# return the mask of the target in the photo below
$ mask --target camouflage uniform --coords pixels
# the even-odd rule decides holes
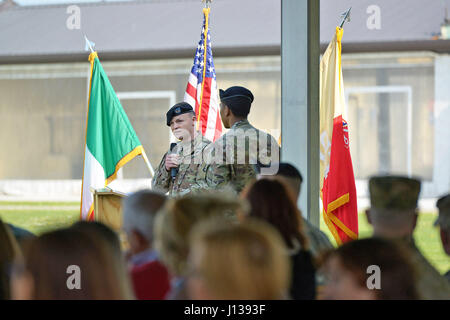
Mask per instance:
[[[229,131],[208,147],[208,159],[206,165],[202,168],[206,176],[206,183],[209,188],[222,188],[226,186],[231,186],[236,192],[240,193],[247,183],[256,178],[257,169],[256,166],[258,162],[263,165],[268,165],[279,162],[279,155],[280,149],[275,139],[269,134],[255,128],[246,119],[235,122]],[[277,153],[272,156],[272,152]]]
[[[450,285],[446,280],[428,261],[422,254],[416,246],[414,240],[410,237],[400,239],[396,241],[410,249],[410,261],[413,266],[416,273],[415,275],[416,279],[416,287],[420,299],[429,300],[446,300],[450,299]]]
[[[303,223],[305,233],[309,243],[309,250],[314,259],[317,259],[322,252],[333,249],[334,247],[328,238],[320,229],[316,227],[310,222],[307,219],[303,219],[304,225]],[[315,276],[316,286],[316,299],[320,299],[323,294],[323,290],[325,283],[325,279],[320,272],[316,272]]]
[[[152,181],[152,189],[166,193],[169,192],[169,196],[181,196],[194,191],[201,189],[205,187],[204,181],[205,181],[204,173],[199,169],[203,161],[203,156],[205,149],[211,142],[205,138],[200,133],[196,133],[194,140],[184,143],[182,141],[177,143],[177,144],[171,152],[180,155],[180,163],[177,175],[173,182],[169,171],[167,171],[165,165],[165,160],[168,153],[164,155],[155,173],[155,175]]]
[[[309,243],[309,248],[313,256],[316,257],[322,252],[329,249],[333,249],[335,247],[331,243],[327,236],[318,228],[311,224],[307,219],[303,219],[304,223],[304,230],[308,239]]]
[[[383,176],[379,177],[372,177],[369,181],[369,186],[371,205],[370,214],[378,216],[375,218],[387,221],[397,215],[413,215],[417,207],[421,184],[419,180],[404,177],[388,176]],[[411,262],[415,270],[416,286],[420,299],[450,299],[450,285],[446,280],[427,260],[421,253],[415,244],[411,234],[394,240],[409,249]],[[375,236],[383,236],[381,233]]]

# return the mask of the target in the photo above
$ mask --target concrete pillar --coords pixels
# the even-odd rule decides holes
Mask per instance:
[[[441,55],[436,57],[435,64],[435,82],[434,129],[434,152],[433,185],[432,195],[436,197],[450,192],[450,91],[448,87],[450,82],[450,55]]]
[[[281,60],[282,70],[281,74],[282,80],[282,110],[281,114],[282,122],[282,142],[281,159],[294,165],[299,169],[303,177],[303,182],[299,204],[304,216],[315,225],[319,226],[320,217],[319,206],[319,90],[320,22],[320,0],[282,0],[282,21]]]

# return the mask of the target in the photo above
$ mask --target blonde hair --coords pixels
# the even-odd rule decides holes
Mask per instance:
[[[197,253],[200,260],[197,267],[198,276],[202,279],[209,293],[216,299],[235,299],[266,300],[281,299],[287,297],[291,278],[291,266],[284,242],[277,230],[264,221],[249,219],[238,225],[229,224],[216,219],[199,224],[192,233],[190,241],[193,257]]]
[[[155,246],[160,255],[162,261],[173,275],[182,276],[186,270],[186,262],[189,251],[188,239],[190,231],[196,223],[204,219],[211,217],[219,216],[230,221],[235,221],[237,212],[244,209],[243,203],[227,194],[214,194],[207,193],[203,195],[193,195],[181,198],[177,198],[168,200],[163,208],[157,215],[155,222]]]

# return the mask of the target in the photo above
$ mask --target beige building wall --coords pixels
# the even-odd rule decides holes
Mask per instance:
[[[356,54],[343,56],[343,67],[345,90],[348,97],[348,118],[350,133],[350,145],[356,178],[364,180],[384,167],[383,158],[380,154],[388,146],[389,171],[393,173],[408,174],[408,160],[411,166],[412,174],[429,181],[435,176],[436,160],[434,129],[435,69],[435,55],[428,53],[396,53],[392,54]],[[0,66],[0,180],[41,180],[80,179],[82,175],[87,103],[89,64],[79,63]],[[173,102],[182,101],[193,59],[174,59],[172,60],[108,62],[102,63],[117,93],[147,94],[164,93],[157,98],[133,99],[123,99],[122,104],[146,151],[153,166],[157,166],[170,145],[170,132],[165,123],[165,114]],[[239,85],[249,88],[254,94],[255,98],[249,118],[254,126],[267,131],[276,130],[279,134],[281,119],[281,109],[280,56],[257,57],[215,58],[218,87],[226,89],[230,86]],[[128,179],[149,178],[149,173],[142,159],[136,158],[122,171],[122,177]],[[388,140],[380,140],[380,112],[387,112],[389,133]],[[412,130],[408,133],[408,100],[411,105]],[[387,92],[369,91],[375,88],[400,88],[399,91]],[[409,138],[411,159],[407,159]],[[383,109],[380,103],[385,103],[388,107]]]
[[[23,65],[0,67],[0,138],[2,150],[0,154],[0,180],[35,179],[81,179],[82,173],[86,122],[89,62],[84,63],[32,65]],[[116,93],[146,94],[150,95],[163,92],[170,93],[166,97],[137,99],[123,99],[122,104],[146,151],[153,167],[157,166],[170,145],[170,131],[166,125],[165,114],[171,106],[170,94],[174,94],[175,102],[183,100],[192,59],[180,60],[107,62],[102,63]],[[280,129],[280,57],[259,57],[257,58],[227,58],[215,60],[218,86],[223,89],[236,84],[247,87],[255,94],[255,101],[250,117],[251,122],[256,126],[265,130]],[[142,159],[136,158],[122,170],[122,178],[148,178],[148,171]]]

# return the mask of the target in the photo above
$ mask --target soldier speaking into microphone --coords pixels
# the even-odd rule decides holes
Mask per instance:
[[[197,189],[200,189],[205,186],[201,184],[204,180],[201,170],[198,170],[203,161],[203,155],[204,149],[211,143],[201,133],[196,130],[196,124],[195,113],[190,104],[183,102],[174,105],[166,114],[167,124],[176,138],[181,141],[171,144],[169,151],[163,157],[155,173],[152,183],[152,189],[158,191],[166,193],[169,192],[169,196],[181,196],[189,193]]]

